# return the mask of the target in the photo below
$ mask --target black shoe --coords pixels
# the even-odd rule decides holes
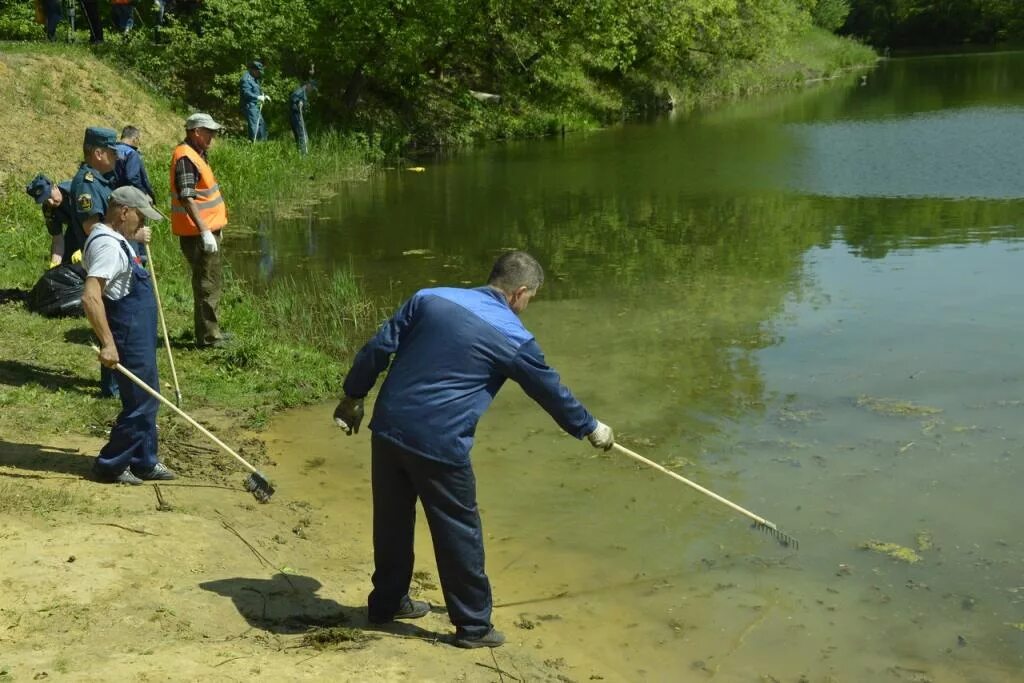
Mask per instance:
[[[403,619],[407,620],[420,618],[431,612],[431,606],[428,602],[415,600],[408,598],[395,614],[386,618],[382,618],[377,615],[369,615],[368,620],[374,624],[384,624],[397,619]]]
[[[456,635],[453,642],[455,646],[467,649],[473,649],[485,647],[493,648],[498,647],[505,643],[506,638],[503,634],[492,627],[490,631],[484,635],[476,638]]]
[[[173,480],[177,478],[177,474],[161,463],[157,463],[150,472],[140,473],[132,473],[138,478],[142,480],[153,481],[162,481]]]

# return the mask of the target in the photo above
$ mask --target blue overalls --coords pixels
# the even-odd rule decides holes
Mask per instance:
[[[107,318],[122,365],[159,392],[159,385],[156,361],[157,308],[149,273],[132,256],[126,245],[118,239],[122,249],[129,258],[132,272],[130,292],[120,300],[103,299]],[[148,473],[158,464],[156,418],[160,403],[120,372],[115,371],[122,407],[110,434],[108,443],[102,448],[94,466],[96,474],[113,479],[129,468],[136,473]],[[99,235],[97,239],[105,237],[117,239],[111,236]]]

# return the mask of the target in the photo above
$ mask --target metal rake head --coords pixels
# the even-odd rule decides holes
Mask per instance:
[[[247,478],[244,484],[245,490],[251,492],[260,503],[268,503],[276,488],[262,475],[257,473],[252,473]]]
[[[781,546],[798,550],[800,545],[796,539],[781,531],[772,522],[753,522],[752,527],[773,537]]]

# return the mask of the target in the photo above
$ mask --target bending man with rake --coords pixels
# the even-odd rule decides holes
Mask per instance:
[[[614,444],[613,429],[595,419],[561,382],[558,373],[546,365],[542,351],[519,317],[544,281],[541,265],[526,252],[512,251],[496,259],[487,286],[471,289],[441,287],[421,290],[404,303],[359,352],[344,382],[344,396],[334,413],[335,422],[349,434],[357,432],[363,417],[363,400],[381,373],[391,365],[375,404],[371,423],[374,563],[373,589],[368,598],[368,617],[373,624],[422,617],[430,611],[429,603],[411,599],[408,593],[413,572],[413,542],[416,499],[421,500],[430,528],[442,590],[450,619],[456,628],[454,644],[463,648],[498,647],[506,638],[491,623],[492,591],[484,569],[483,538],[470,453],[477,423],[507,378],[515,381],[569,433],[577,438],[587,437],[593,446],[607,450]]]

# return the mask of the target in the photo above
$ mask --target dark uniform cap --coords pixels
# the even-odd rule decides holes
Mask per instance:
[[[40,172],[26,187],[26,193],[35,200],[38,205],[42,205],[45,201],[51,197],[53,184],[51,180]]]
[[[264,66],[262,62],[258,60],[255,60],[250,63],[250,67],[262,73],[264,70]]]
[[[117,134],[113,129],[101,127],[88,127],[85,133],[84,144],[96,147],[113,147],[118,141]]]

